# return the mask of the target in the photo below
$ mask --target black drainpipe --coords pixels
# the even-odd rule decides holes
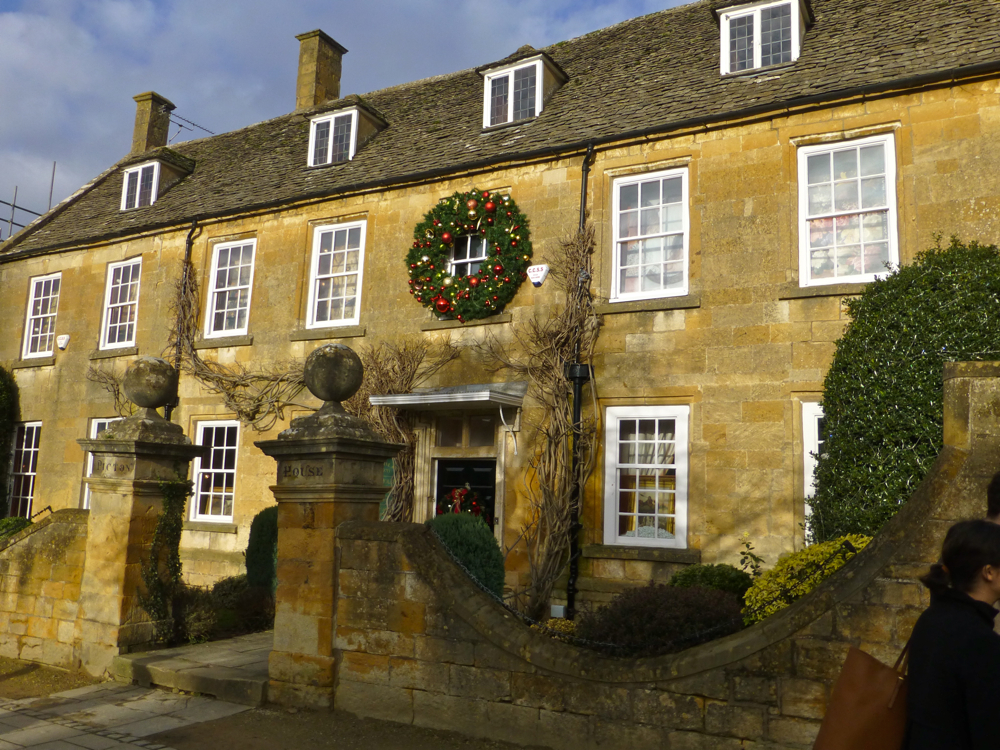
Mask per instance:
[[[570,501],[571,518],[570,532],[569,576],[567,581],[565,619],[574,620],[576,612],[575,603],[580,556],[579,535],[582,525],[579,521],[579,506],[581,501],[582,491],[579,474],[581,455],[580,435],[582,430],[582,386],[591,379],[591,365],[580,363],[580,331],[576,331],[573,362],[566,364],[565,371],[566,377],[573,383],[573,404],[572,483]],[[590,143],[583,161],[582,169],[579,232],[585,229],[588,180],[594,143]],[[590,275],[582,271],[578,281],[577,296],[589,295]]]
[[[201,233],[197,220],[193,220],[186,238],[184,259],[182,271],[181,294],[186,296],[189,282],[189,272],[193,243]],[[174,367],[179,373],[182,359],[181,320],[183,314],[183,307],[179,305],[176,325],[177,337],[174,356]],[[164,415],[166,420],[170,421],[173,410],[179,405],[179,392],[173,402],[164,406]]]

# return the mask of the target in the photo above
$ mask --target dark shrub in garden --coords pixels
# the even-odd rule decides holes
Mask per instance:
[[[273,594],[276,590],[277,544],[277,526],[278,506],[273,506],[258,513],[251,522],[246,557],[247,583],[252,588],[264,588]]]
[[[576,636],[589,641],[610,644],[610,648],[596,647],[621,656],[653,656],[676,652],[738,631],[742,628],[741,604],[733,594],[717,590],[651,584],[622,594],[595,612],[583,615],[578,622]]]
[[[28,526],[32,525],[31,519],[20,517],[9,517],[0,519],[0,541],[16,534]]]
[[[254,632],[268,629],[273,626],[275,603],[273,594],[269,588],[250,586],[246,576],[235,576],[218,581],[210,591],[216,616],[216,631],[213,636]]]
[[[461,513],[448,513],[436,517],[427,522],[443,543],[465,567],[471,575],[485,587],[498,596],[502,596],[504,583],[504,560],[498,544],[486,523],[477,516]]]
[[[194,586],[182,585],[174,594],[172,611],[174,624],[174,640],[200,643],[209,640],[216,625],[216,614],[210,590]]]
[[[834,360],[825,380],[823,401],[826,435],[816,473],[817,487],[808,524],[812,541],[825,541],[849,534],[874,535],[912,493],[941,450],[943,442],[943,364],[948,361],[995,360],[1000,352],[1000,250],[995,247],[961,243],[954,238],[947,248],[936,247],[917,256],[915,262],[866,287],[861,295],[846,302],[851,321],[837,345]]]
[[[752,576],[730,564],[716,564],[714,565],[693,565],[680,571],[673,576],[667,584],[674,586],[688,588],[696,587],[719,590],[733,594],[742,601],[744,594],[753,582]]]
[[[7,515],[7,495],[5,491],[7,484],[7,472],[9,468],[9,459],[11,448],[10,442],[14,434],[15,425],[19,418],[18,395],[16,383],[10,371],[0,365],[0,515]]]

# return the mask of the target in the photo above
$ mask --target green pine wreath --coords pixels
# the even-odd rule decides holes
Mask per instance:
[[[414,228],[414,243],[407,256],[410,291],[417,301],[438,315],[451,317],[463,322],[496,315],[512,300],[524,280],[532,255],[527,219],[509,196],[474,189],[466,193],[458,192],[441,200]],[[486,256],[476,273],[459,276],[449,275],[455,243],[469,236],[485,238]]]

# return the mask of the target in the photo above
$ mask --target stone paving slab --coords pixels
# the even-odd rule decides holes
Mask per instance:
[[[159,686],[212,696],[224,701],[251,706],[261,706],[267,701],[268,659],[273,643],[273,630],[226,640],[116,656],[109,671],[118,682],[134,683],[144,687]]]

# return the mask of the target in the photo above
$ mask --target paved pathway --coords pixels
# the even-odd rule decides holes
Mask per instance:
[[[0,702],[0,750],[31,748],[35,750],[111,750],[115,748],[161,748],[165,746],[146,741],[142,737],[192,724],[226,717],[249,709],[250,707],[208,698],[108,682],[43,697]]]

